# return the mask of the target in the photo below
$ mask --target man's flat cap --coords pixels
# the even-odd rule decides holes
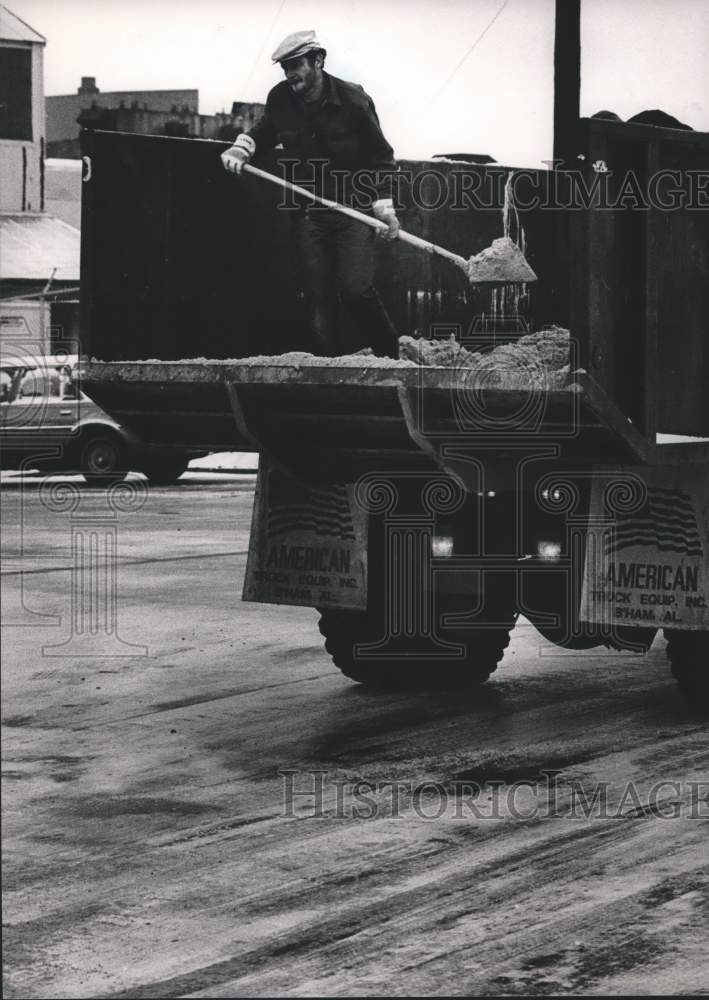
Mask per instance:
[[[284,39],[272,54],[272,61],[277,64],[286,60],[300,57],[311,51],[325,51],[323,47],[318,41],[314,30],[305,30],[290,34]]]

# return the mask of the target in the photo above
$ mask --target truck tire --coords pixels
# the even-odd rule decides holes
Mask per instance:
[[[97,431],[89,433],[81,443],[79,465],[81,471],[88,483],[95,486],[106,486],[123,480],[126,476],[128,471],[125,467],[125,449],[119,436],[108,431]]]
[[[667,641],[666,653],[671,667],[671,671],[683,696],[687,699],[691,707],[702,713],[709,711],[709,632],[703,631],[673,630],[664,629],[664,635]]]
[[[465,659],[449,662],[444,659],[412,660],[361,659],[354,655],[355,644],[374,642],[383,635],[379,616],[374,616],[370,612],[322,610],[319,627],[325,639],[325,647],[336,665],[344,675],[355,681],[371,688],[407,690],[437,690],[470,688],[483,684],[496,669],[508,645],[516,616],[510,609],[505,615],[497,615],[495,620],[508,622],[506,626],[471,629],[445,627],[438,632],[441,639],[463,643],[467,646],[468,654]]]
[[[161,456],[143,464],[141,470],[152,485],[168,485],[176,482],[186,470],[190,461],[189,457],[182,455],[174,456]]]

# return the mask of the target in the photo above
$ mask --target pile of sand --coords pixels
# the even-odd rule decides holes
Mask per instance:
[[[550,370],[557,370],[570,364],[570,332],[563,328],[553,325],[538,332],[522,336],[516,343],[516,347],[535,350],[539,354],[542,365]]]
[[[404,358],[397,359],[376,356],[369,347],[352,354],[334,357],[318,356],[311,353],[294,351],[275,356],[255,356],[246,358],[226,360],[212,363],[249,366],[270,365],[281,365],[295,367],[320,366],[333,367],[384,367],[405,368],[414,367],[414,361]]]
[[[481,353],[473,353],[461,346],[454,336],[447,339],[430,340],[402,335],[399,339],[399,353],[401,358],[409,360],[419,365],[451,367],[470,366],[474,365],[481,357]]]
[[[399,359],[375,356],[369,347],[352,354],[335,357],[325,357],[306,352],[294,351],[275,356],[266,355],[229,359],[212,359],[198,358],[169,362],[155,362],[162,364],[209,364],[213,366],[270,366],[279,365],[297,368],[308,367],[405,368],[424,366],[464,369],[488,388],[564,388],[569,382],[570,332],[560,327],[552,326],[536,333],[524,335],[514,342],[501,345],[488,352],[470,352],[452,336],[445,340],[429,340],[403,336],[399,338]]]
[[[278,355],[261,355],[220,359],[202,357],[186,358],[177,360],[147,359],[136,362],[125,362],[129,364],[189,365],[232,366],[252,367],[281,365],[294,368],[307,367],[381,367],[410,368],[415,366],[414,361],[403,358],[397,359],[375,356],[371,348],[364,348],[355,353],[336,357],[314,355],[308,352],[294,351]],[[102,363],[98,358],[90,358],[91,363]]]
[[[400,337],[400,355],[418,364],[469,369],[484,386],[490,388],[527,388],[534,386],[545,388],[562,388],[567,385],[570,367],[570,332],[555,325],[539,332],[522,336],[516,342],[503,344],[486,353],[469,351],[452,337],[447,340],[429,340]]]

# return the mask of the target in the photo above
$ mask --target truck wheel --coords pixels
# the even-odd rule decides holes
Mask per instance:
[[[368,687],[383,689],[434,690],[468,688],[483,684],[495,670],[507,647],[516,616],[511,610],[505,615],[496,616],[496,620],[509,622],[507,626],[474,629],[444,628],[439,631],[439,637],[447,641],[455,641],[467,646],[468,653],[465,659],[452,662],[434,659],[422,661],[412,659],[390,660],[361,659],[355,656],[354,648],[356,644],[374,642],[383,635],[379,617],[367,612],[322,610],[319,627],[325,639],[325,647],[336,665],[345,676]]]
[[[94,433],[87,437],[81,444],[80,458],[80,469],[89,484],[97,486],[106,486],[124,479],[127,474],[124,461],[124,449],[121,441],[116,435],[109,433]]]
[[[187,456],[178,455],[161,457],[144,464],[141,470],[146,476],[150,483],[156,485],[167,485],[175,482],[186,471],[190,460]]]
[[[689,701],[691,707],[703,712],[709,711],[709,632],[704,631],[672,630],[664,629],[664,635],[667,641],[666,653],[671,666],[671,671],[683,696]]]

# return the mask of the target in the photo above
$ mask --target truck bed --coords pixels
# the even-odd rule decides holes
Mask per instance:
[[[366,472],[439,468],[441,448],[456,446],[493,451],[495,458],[518,453],[521,447],[555,446],[558,458],[580,464],[652,464],[709,458],[709,445],[698,443],[658,445],[646,439],[585,372],[573,373],[571,383],[563,389],[489,387],[464,369],[422,366],[374,358],[370,361],[344,364],[335,359],[307,364],[233,360],[94,362],[85,366],[82,375],[84,390],[120,422],[151,442],[216,450],[265,451],[288,466],[315,477],[351,480]]]

